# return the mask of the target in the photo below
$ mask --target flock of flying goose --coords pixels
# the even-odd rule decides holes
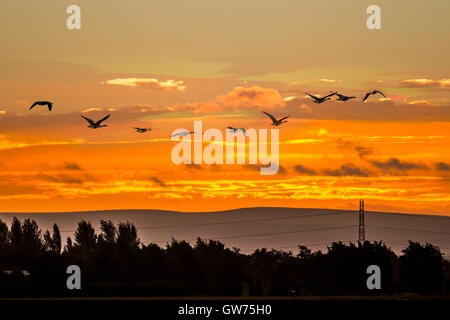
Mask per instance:
[[[348,96],[335,92],[329,91],[331,93],[323,97],[318,97],[305,92],[305,93],[314,100],[312,102],[319,104],[331,99],[331,97],[335,95],[338,96],[337,101],[347,101],[356,98],[355,96]],[[108,126],[102,123],[110,117],[110,113],[108,115],[97,121],[91,119],[82,115],[80,116],[83,118],[89,123],[88,127],[94,129],[102,128]],[[288,116],[278,119],[272,115],[264,111],[261,111],[266,115],[272,120],[272,126],[279,126],[283,123],[287,122]],[[30,106],[29,110],[33,109],[36,106],[47,106],[48,110],[52,112],[53,103],[49,101],[36,101]],[[386,95],[380,91],[374,90],[375,91],[367,92],[362,99],[363,102],[367,100],[370,95],[379,94],[386,98]],[[184,131],[172,135],[171,137],[180,136],[185,136],[197,133],[190,131]],[[244,128],[236,128],[230,126],[226,128],[234,133],[239,132],[246,133]],[[144,133],[152,130],[151,128],[147,128],[133,127],[138,133]]]

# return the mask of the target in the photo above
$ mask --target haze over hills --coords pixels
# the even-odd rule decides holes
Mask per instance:
[[[132,221],[138,230],[138,235],[141,241],[146,244],[152,242],[162,246],[173,237],[178,240],[185,240],[193,243],[198,236],[205,239],[221,240],[228,247],[238,247],[245,253],[250,253],[257,248],[264,247],[296,252],[300,243],[314,250],[324,250],[332,241],[355,242],[358,238],[358,212],[331,209],[287,208],[250,208],[213,212],[182,212],[155,210],[123,210],[49,213],[0,213],[0,218],[9,225],[14,215],[21,220],[28,218],[34,219],[42,230],[51,229],[54,222],[60,227],[62,238],[72,237],[78,221],[83,219],[91,222],[98,233],[101,219],[116,222]],[[407,244],[408,240],[432,243],[439,246],[447,259],[450,254],[450,217],[441,216],[404,214],[366,211],[365,215],[367,240],[384,240],[398,255]]]

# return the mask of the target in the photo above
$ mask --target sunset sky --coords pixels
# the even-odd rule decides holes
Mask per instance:
[[[212,211],[244,207],[267,206],[356,209],[360,198],[365,199],[367,210],[450,215],[450,25],[448,21],[449,0],[371,1],[359,0],[327,1],[248,1],[172,1],[105,0],[37,1],[16,0],[2,3],[0,10],[0,211],[63,211],[117,209],[164,209],[184,211]],[[176,128],[193,129],[194,120],[203,120],[203,129],[218,128],[224,132],[227,126],[250,128],[270,128],[270,121],[261,110],[279,117],[290,115],[288,122],[279,127],[280,172],[276,175],[261,176],[258,165],[174,165],[171,160],[171,151],[175,143],[169,137]],[[325,96],[331,89],[357,98],[346,102],[332,100],[316,105],[304,92]],[[81,30],[68,30],[66,7],[75,3],[81,7]],[[381,30],[368,30],[366,7],[377,3],[381,8]],[[110,113],[107,127],[92,131],[80,115],[98,119]],[[43,107],[27,110],[35,100],[53,100],[54,108],[51,113]],[[375,89],[385,92],[388,98],[377,95],[362,103],[365,92]],[[140,134],[132,130],[134,126],[155,128],[152,132]]]

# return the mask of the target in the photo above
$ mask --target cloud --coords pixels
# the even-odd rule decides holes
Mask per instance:
[[[437,162],[439,163],[435,163],[435,166],[436,170],[441,171],[450,171],[450,164],[449,164],[442,162]]]
[[[254,84],[252,87],[236,87],[225,95],[221,95],[217,97],[217,101],[221,103],[227,107],[231,107],[235,109],[253,109],[257,107],[261,108],[270,109],[275,109],[280,108],[285,106],[285,102],[278,91],[274,89],[270,88],[263,88]]]
[[[297,96],[290,96],[288,97],[284,97],[283,100],[286,101],[292,101],[298,98]]]
[[[189,169],[198,170],[202,170],[203,168],[203,166],[201,165],[196,164],[192,163],[190,164],[184,164],[185,168]]]
[[[396,158],[390,158],[389,160],[382,162],[384,161],[371,161],[371,164],[382,170],[393,170],[406,171],[416,169],[428,169],[428,167],[423,164],[419,163],[410,162],[404,161],[402,161]]]
[[[116,79],[109,80],[102,82],[102,84],[115,85],[130,87],[134,87],[138,88],[154,90],[180,91],[185,91],[186,87],[183,85],[183,81],[177,81],[170,79],[163,81],[159,80],[155,78],[118,78]]]
[[[369,170],[364,168],[359,168],[355,166],[355,165],[351,163],[341,165],[338,169],[327,169],[323,170],[323,174],[325,175],[332,176],[350,176],[367,177],[371,175],[373,173]]]
[[[51,182],[69,184],[82,184],[84,181],[80,178],[62,174],[56,175],[39,174],[37,177],[40,180]]]
[[[242,168],[245,169],[252,170],[260,172],[261,168],[268,167],[270,166],[264,166],[257,164],[245,164],[247,165],[242,165]],[[279,165],[278,168],[278,174],[286,174],[286,170],[283,166]]]
[[[344,80],[339,80],[323,78],[319,78],[321,79],[314,79],[306,82],[314,82],[331,83],[335,83],[337,82],[342,83],[343,81]]]
[[[85,113],[97,111],[116,111],[116,109],[114,108],[105,108],[95,107],[91,107],[93,108],[88,108],[81,111],[81,113]]]
[[[436,106],[433,103],[427,100],[416,100],[408,102],[409,105],[419,105],[432,106]]]
[[[312,112],[312,108],[305,104],[301,104],[299,107],[300,110],[304,111],[308,114],[311,114]]]
[[[339,149],[343,152],[345,152],[349,150],[352,151],[356,151],[361,159],[368,155],[369,155],[373,154],[373,150],[371,148],[360,145],[351,141],[349,141],[341,139],[337,139],[336,142],[338,146]]]
[[[427,87],[448,88],[450,88],[450,79],[433,80],[431,79],[421,78],[423,79],[413,79],[401,80],[400,82],[400,86],[408,88]]]
[[[306,175],[316,175],[317,173],[316,171],[310,168],[306,167],[302,165],[296,165],[294,168],[294,170],[298,173]]]
[[[63,169],[66,170],[82,171],[84,169],[81,166],[74,162],[64,162],[64,164],[62,166]]]
[[[154,176],[150,178],[150,180],[163,187],[167,186],[166,185],[164,182],[157,177]]]

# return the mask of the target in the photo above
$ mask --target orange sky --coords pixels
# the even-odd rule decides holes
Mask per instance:
[[[450,82],[449,1],[409,1],[406,12],[387,1],[378,1],[382,11],[382,30],[368,30],[365,25],[367,1],[349,1],[300,4],[296,1],[275,2],[233,1],[223,4],[200,1],[194,3],[141,1],[78,1],[82,11],[82,30],[67,31],[65,24],[67,3],[43,0],[38,2],[17,1],[5,3],[0,19],[8,28],[3,28],[0,85],[0,211],[62,211],[135,208],[208,211],[253,206],[280,206],[357,209],[359,199],[364,197],[367,209],[372,210],[450,215]],[[227,126],[250,128],[270,128],[270,121],[261,110],[280,116],[290,115],[288,122],[279,127],[280,172],[272,176],[260,176],[259,165],[174,165],[169,157],[174,143],[168,138],[177,127],[192,130],[194,120],[203,120],[203,129],[218,128],[224,132]],[[325,96],[330,89],[358,97],[348,102],[330,101],[319,105],[311,102],[304,92]],[[111,114],[107,127],[96,130],[89,129],[79,113],[95,119]],[[54,109],[51,113],[40,107],[27,111],[32,102],[40,99],[54,101]],[[389,97],[373,96],[365,104],[360,101],[365,91],[380,89]],[[151,133],[139,134],[132,130],[136,126],[156,128]],[[308,12],[322,12],[320,21]]]

